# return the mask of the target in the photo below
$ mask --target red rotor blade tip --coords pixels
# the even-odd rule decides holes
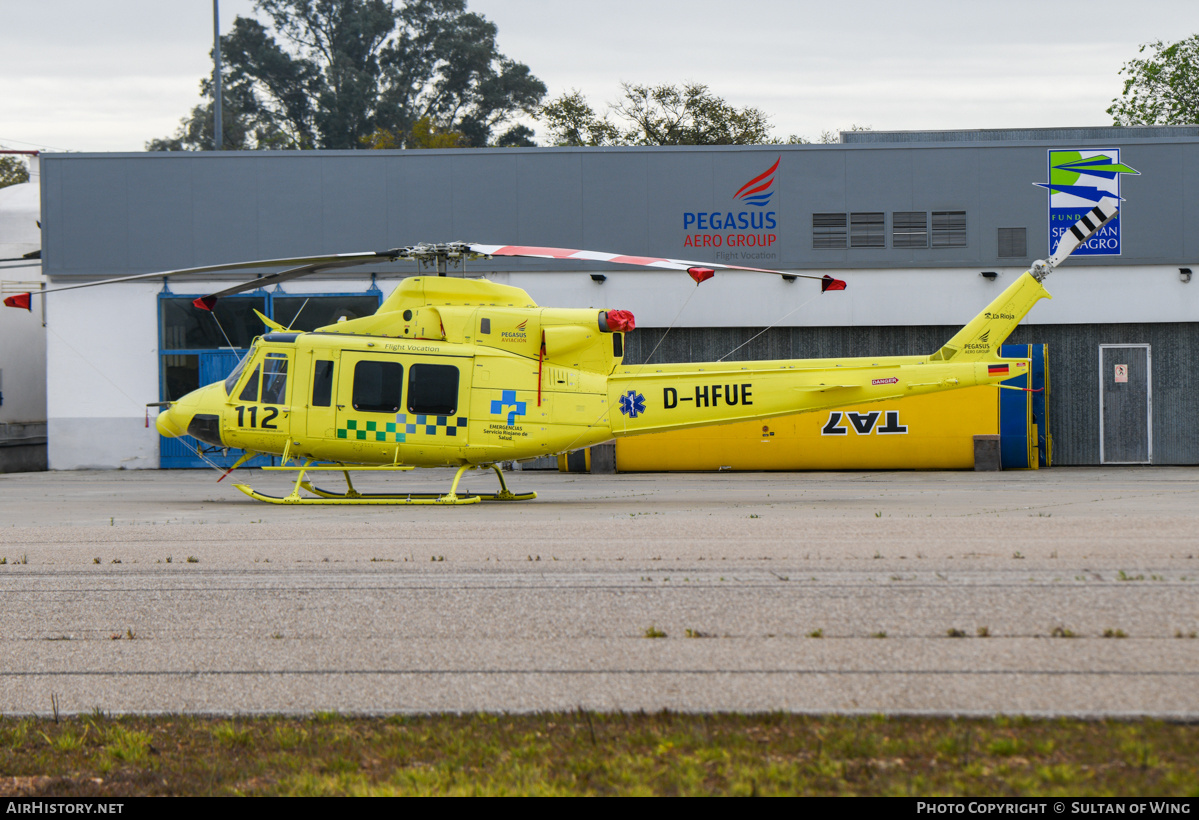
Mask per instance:
[[[9,307],[22,308],[31,311],[31,293],[22,293],[11,296],[4,299],[4,304]]]
[[[835,279],[827,274],[823,277],[821,287],[822,293],[831,290],[846,290],[846,284],[844,281]]]
[[[629,311],[621,310],[609,310],[607,313],[607,322],[609,329],[614,332],[627,332],[635,329],[635,322],[633,314]]]
[[[211,312],[217,301],[217,297],[213,296],[204,296],[193,299],[193,306],[198,309]]]
[[[697,285],[711,278],[715,275],[715,271],[712,269],[697,267],[690,267],[687,271],[690,276],[697,284]]]

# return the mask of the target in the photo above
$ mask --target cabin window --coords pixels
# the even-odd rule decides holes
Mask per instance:
[[[617,332],[612,334],[613,340],[613,356],[618,359],[623,358],[623,346],[622,333]]]
[[[327,360],[315,360],[314,365],[314,374],[312,398],[312,407],[327,407],[331,406],[334,367],[334,362]]]
[[[239,396],[239,401],[250,402],[256,402],[258,397],[258,390],[260,371],[260,365],[255,367],[245,384]]]
[[[453,415],[457,410],[459,372],[457,366],[426,364],[415,364],[410,368],[408,394],[408,412],[420,415]]]
[[[355,364],[352,403],[355,410],[382,413],[396,413],[400,410],[403,381],[403,366],[398,363],[382,361],[362,361]]]

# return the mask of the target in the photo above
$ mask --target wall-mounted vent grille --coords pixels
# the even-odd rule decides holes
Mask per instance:
[[[813,213],[813,249],[843,249],[847,247],[846,213]]]
[[[966,247],[966,212],[962,211],[946,212],[934,212],[932,214],[932,247]]]
[[[856,248],[885,248],[885,234],[884,213],[878,212],[876,213],[851,213],[850,218],[850,246]]]
[[[894,212],[892,216],[893,234],[892,244],[894,248],[928,248],[928,218],[926,212]]]
[[[1017,228],[998,228],[998,258],[1025,258],[1027,253],[1026,228],[1021,227]]]

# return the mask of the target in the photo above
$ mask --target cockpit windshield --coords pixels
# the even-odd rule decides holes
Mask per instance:
[[[243,356],[234,369],[224,382],[224,386],[227,396],[231,393],[246,365],[253,356],[254,348],[253,348]]]

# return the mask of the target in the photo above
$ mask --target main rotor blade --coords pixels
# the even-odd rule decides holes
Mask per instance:
[[[327,270],[331,266],[324,266],[317,264],[312,264],[289,269],[250,280],[230,287],[212,294],[206,295],[193,300],[193,305],[199,309],[211,311],[219,299],[228,296],[265,287],[300,277],[323,270]],[[344,264],[334,266],[343,268]]]
[[[41,251],[39,248],[38,250],[26,253],[19,257],[5,258],[0,259],[0,262],[22,262],[41,259]]]
[[[467,247],[474,253],[493,256],[539,258],[584,261],[595,261],[655,268],[686,271],[699,281],[709,278],[713,269],[736,270],[767,273],[783,276],[810,279],[823,282],[826,276],[786,271],[716,263],[709,263],[667,258],[633,256],[602,252],[550,247],[520,246],[496,246],[469,243]],[[825,289],[845,289],[842,287],[829,287]]]
[[[398,251],[362,252],[251,261],[153,272],[61,286],[33,292],[29,295],[39,295],[124,282],[146,280],[167,277],[177,277],[285,266],[311,267],[310,271],[335,269],[377,262],[394,261],[399,255]],[[255,289],[261,286],[269,277],[252,280],[247,289]],[[294,273],[299,267],[281,273],[293,273],[290,279],[305,273]]]

